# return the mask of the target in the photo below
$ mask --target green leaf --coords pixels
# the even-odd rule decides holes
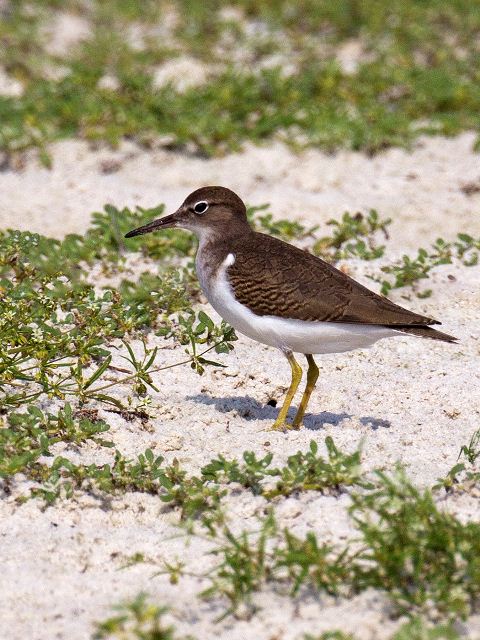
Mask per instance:
[[[88,395],[89,399],[95,400],[109,404],[112,404],[121,410],[125,410],[125,408],[121,402],[117,399],[111,396],[105,394],[97,393],[93,389],[92,395]]]
[[[203,310],[199,311],[198,316],[199,321],[207,327],[209,331],[213,331],[214,327],[214,323],[212,319],[203,311],[201,311]]]
[[[113,357],[111,355],[105,359],[105,360],[102,364],[86,382],[84,385],[84,389],[86,389],[90,386],[103,375],[103,374],[109,366]]]
[[[206,364],[214,366],[222,367],[223,368],[227,367],[227,365],[211,360],[206,359],[202,357],[198,357],[198,361],[202,364]]]

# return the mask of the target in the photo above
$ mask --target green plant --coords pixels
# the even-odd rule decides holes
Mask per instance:
[[[345,454],[336,447],[331,437],[325,439],[328,456],[328,461],[317,455],[318,445],[312,439],[309,450],[305,453],[299,452],[289,457],[284,467],[272,467],[273,454],[268,454],[259,460],[253,452],[244,452],[242,465],[238,460],[227,460],[221,455],[202,468],[202,476],[207,480],[218,482],[238,483],[249,489],[256,495],[260,494],[270,500],[278,496],[288,496],[297,491],[314,491],[339,493],[344,487],[353,485],[368,486],[361,472],[361,448],[350,454]],[[279,478],[272,489],[271,484],[274,478]]]
[[[263,493],[262,480],[277,473],[269,468],[273,458],[273,454],[269,454],[258,460],[254,452],[243,452],[243,465],[237,460],[229,461],[220,455],[217,459],[213,459],[210,463],[204,466],[201,471],[203,478],[207,481],[237,483],[251,490],[253,494],[257,495]]]
[[[208,486],[196,477],[187,477],[186,472],[180,468],[177,462],[167,467],[163,465],[164,460],[163,456],[156,456],[148,449],[134,460],[130,460],[116,450],[112,464],[90,465],[77,464],[62,456],[57,457],[50,466],[40,464],[30,465],[29,476],[39,484],[31,489],[31,496],[42,498],[49,506],[60,498],[71,498],[77,490],[116,495],[127,491],[148,493],[154,495],[158,495],[161,501],[167,503],[171,508],[178,509],[182,520],[189,520],[202,517],[204,525],[212,527],[212,523],[221,523],[223,519],[220,504],[225,492],[216,486]]]
[[[336,448],[331,438],[326,438],[330,457],[328,463],[316,455],[316,444],[312,442],[306,454],[299,452],[288,459],[286,467],[269,468],[273,457],[269,454],[259,461],[252,452],[243,452],[243,466],[237,460],[227,461],[221,455],[203,467],[200,476],[189,476],[176,460],[165,468],[162,456],[155,457],[149,448],[134,461],[126,459],[119,451],[115,452],[113,464],[95,465],[78,465],[62,456],[55,458],[51,466],[37,464],[30,467],[31,478],[44,483],[32,489],[32,496],[43,498],[50,504],[60,497],[71,497],[75,489],[82,489],[114,493],[120,490],[148,492],[159,495],[162,501],[179,510],[181,519],[186,520],[202,516],[204,524],[211,521],[223,522],[221,500],[228,494],[221,484],[239,483],[256,495],[263,495],[269,500],[281,495],[288,496],[294,491],[324,491],[331,488],[336,494],[342,487],[352,485],[369,487],[360,472],[360,454],[358,450],[352,454],[344,454]],[[275,489],[268,489],[272,477],[282,477]],[[92,438],[90,426],[87,437]],[[267,488],[262,484],[267,480]]]
[[[120,612],[116,615],[96,624],[96,629],[93,636],[94,640],[116,639],[121,640],[180,640],[180,636],[177,635],[173,626],[165,624],[162,619],[168,610],[166,607],[161,607],[148,602],[146,594],[141,593],[132,601],[115,607]],[[182,640],[194,640],[184,636]]]
[[[31,478],[43,483],[31,489],[31,497],[40,497],[48,504],[52,504],[60,497],[71,497],[76,489],[81,489],[93,492],[97,491],[114,494],[120,491],[136,491],[154,494],[158,494],[161,489],[164,473],[162,456],[155,457],[151,450],[147,449],[144,453],[139,455],[135,461],[127,459],[117,450],[112,464],[97,465],[93,464],[87,465],[77,464],[62,456],[56,457],[51,466],[37,465],[31,472]]]
[[[416,617],[406,623],[395,633],[391,636],[390,640],[460,640],[460,637],[452,625],[442,625],[433,626],[429,625],[421,618]],[[340,631],[323,632],[320,636],[305,635],[304,640],[355,640],[354,636],[350,634],[346,634]]]
[[[301,240],[312,236],[318,228],[318,225],[308,228],[295,220],[279,219],[275,219],[271,212],[261,213],[268,209],[269,205],[265,204],[258,206],[251,206],[247,208],[247,217],[256,231],[279,237],[285,241],[296,240]]]
[[[321,456],[317,456],[318,446],[314,440],[310,441],[310,450],[305,453],[300,452],[289,457],[286,465],[282,468],[270,473],[280,477],[274,489],[269,489],[263,493],[270,498],[280,495],[287,496],[298,491],[317,491],[338,494],[344,487],[356,485],[365,486],[369,485],[362,476],[361,463],[361,451],[360,447],[353,454],[345,454],[338,449],[329,435],[325,439],[328,456],[328,461]]]
[[[480,429],[478,429],[472,436],[468,445],[462,445],[458,458],[459,459],[463,456],[467,460],[470,465],[474,465],[476,461],[480,458]]]
[[[229,605],[222,618],[231,614],[240,615],[253,615],[256,609],[253,595],[270,583],[279,589],[286,588],[292,596],[296,596],[303,585],[317,592],[339,595],[341,591],[347,591],[345,586],[351,575],[351,558],[347,549],[338,554],[331,546],[319,543],[314,532],[309,532],[305,539],[300,539],[287,530],[279,531],[272,510],[263,520],[259,531],[242,531],[236,535],[227,525],[210,533],[217,544],[211,553],[220,558],[218,565],[207,575],[212,584],[201,594],[205,598],[210,599],[218,597],[225,598]]]
[[[452,624],[443,624],[432,626],[427,624],[424,619],[416,617],[404,624],[392,637],[392,640],[460,640],[460,636]]]
[[[193,148],[205,154],[221,154],[239,148],[247,139],[256,143],[276,137],[296,147],[317,146],[330,150],[341,147],[360,149],[373,153],[393,144],[406,146],[421,134],[452,134],[467,129],[477,130],[479,101],[475,41],[480,26],[475,3],[461,0],[445,5],[436,0],[406,0],[400,4],[382,6],[374,0],[360,4],[348,0],[321,6],[311,0],[254,3],[250,0],[235,0],[244,17],[226,19],[219,3],[199,5],[188,0],[177,2],[177,23],[160,42],[149,33],[149,27],[159,22],[168,3],[91,0],[87,14],[92,33],[84,41],[61,55],[52,56],[44,32],[60,5],[46,1],[32,5],[20,0],[6,13],[0,27],[0,65],[23,86],[20,96],[0,96],[0,147],[11,156],[28,147],[37,147],[44,162],[49,165],[48,142],[75,135],[116,145],[126,136],[149,146],[160,134],[168,138],[168,146]],[[210,63],[208,76],[200,86],[177,88],[173,82],[161,87],[155,85],[155,70],[161,63],[182,55]],[[336,53],[353,38],[364,48],[355,70],[344,69]],[[133,22],[143,30],[140,46],[132,46],[124,36]],[[62,11],[80,11],[77,0],[68,0],[62,4]],[[324,36],[321,56],[311,43],[320,31]],[[105,76],[115,78],[115,91],[101,84]],[[261,25],[262,37],[251,34],[251,22]],[[294,67],[294,74],[284,74],[285,59]],[[279,58],[278,68],[269,68],[272,55]],[[46,72],[51,68],[65,70],[57,75]],[[234,52],[243,50],[240,61]]]
[[[39,234],[12,230],[0,231],[0,242],[1,252],[0,273],[8,274],[12,270],[18,279],[23,279],[33,272],[41,276],[61,275],[75,283],[85,278],[84,264],[91,265],[98,261],[102,262],[106,269],[121,265],[127,253],[139,250],[143,256],[154,260],[192,255],[195,245],[192,235],[180,230],[166,230],[160,234],[151,234],[139,241],[138,237],[127,241],[122,238],[126,232],[155,218],[161,216],[164,210],[164,205],[148,209],[138,207],[134,210],[127,208],[119,209],[107,203],[104,212],[93,212],[91,225],[84,235],[69,234],[62,240],[46,237]]]
[[[474,522],[463,524],[453,516],[441,511],[436,506],[429,490],[421,492],[408,481],[403,472],[399,470],[392,478],[378,471],[379,486],[368,492],[354,495],[351,510],[352,516],[361,534],[365,548],[360,557],[367,564],[356,567],[358,585],[363,588],[370,586],[386,591],[401,613],[410,614],[415,611],[455,618],[464,618],[474,610],[480,594],[480,524]]]
[[[428,252],[424,249],[419,249],[417,256],[413,259],[406,255],[402,256],[402,263],[395,265],[388,265],[381,268],[384,273],[393,274],[394,278],[393,283],[386,280],[382,281],[381,293],[386,296],[392,288],[399,288],[412,285],[419,280],[428,278],[428,273],[436,264],[431,262]],[[420,297],[427,297],[431,295],[431,288],[420,293]]]
[[[340,221],[332,219],[326,223],[334,228],[332,236],[322,237],[313,244],[313,252],[317,255],[333,261],[355,257],[365,260],[371,260],[383,256],[385,247],[378,244],[378,236],[382,235],[384,239],[389,239],[387,228],[391,223],[391,218],[381,219],[376,211],[372,209],[366,216],[360,212],[352,215],[345,211]]]
[[[351,570],[352,558],[346,548],[338,554],[332,546],[319,542],[317,536],[313,531],[309,531],[303,540],[299,538],[286,529],[282,543],[275,549],[274,570],[280,574],[285,570],[291,587],[291,595],[296,595],[302,586],[306,585],[318,592],[324,592],[335,595],[348,594],[348,584],[351,580]]]
[[[475,487],[480,483],[480,471],[478,467],[477,461],[480,457],[480,428],[472,436],[468,445],[463,445],[460,450],[456,464],[452,467],[444,478],[440,478],[433,489],[444,489],[447,493],[454,492],[469,491]],[[462,457],[466,459],[466,462],[458,462]]]
[[[87,440],[92,440],[101,446],[112,447],[113,443],[103,438],[101,434],[109,430],[109,426],[103,421],[98,419],[95,411],[85,414],[81,412],[74,413],[70,404],[66,403],[63,409],[59,410],[58,414],[44,413],[37,406],[29,405],[25,413],[9,413],[6,423],[0,426],[0,476],[6,479],[20,472],[26,473],[37,461],[42,456],[51,456],[50,448],[56,443],[62,442],[80,445]]]
[[[195,518],[202,515],[204,524],[212,522],[221,523],[223,519],[221,508],[221,499],[226,495],[226,491],[221,489],[217,486],[206,483],[203,478],[194,477],[188,477],[185,471],[180,468],[177,460],[172,465],[166,469],[162,481],[162,487],[167,491],[160,496],[161,500],[171,506],[180,508],[180,516],[182,520]]]
[[[419,249],[415,258],[404,255],[400,263],[382,266],[382,271],[387,274],[392,275],[394,279],[383,280],[375,279],[383,284],[380,292],[386,296],[391,289],[414,285],[421,279],[426,279],[431,269],[439,265],[452,263],[454,259],[461,260],[465,266],[472,266],[478,263],[480,244],[480,239],[476,239],[469,235],[461,233],[457,235],[457,240],[453,242],[448,242],[440,238],[436,240],[429,251],[423,248]],[[417,293],[417,297],[427,297],[431,295],[431,288]]]
[[[313,636],[308,634],[304,636],[304,640],[355,640],[353,635],[345,633],[341,631],[327,631],[318,636]]]
[[[219,545],[211,552],[221,558],[211,577],[211,586],[202,592],[202,597],[209,599],[215,596],[225,597],[229,603],[229,607],[220,619],[238,611],[241,605],[246,607],[251,617],[255,610],[252,597],[271,577],[272,567],[267,547],[270,538],[275,534],[276,524],[271,514],[262,523],[258,535],[254,536],[244,531],[239,535],[235,535],[228,526],[224,527],[221,533],[222,539]]]
[[[157,350],[149,351],[144,344],[144,359],[136,361],[128,341],[124,340],[133,370],[131,374],[107,384],[98,384],[111,370],[112,351],[109,343],[121,336],[134,335],[147,326],[158,327],[158,333],[176,338],[183,344],[189,344],[189,357],[180,363],[190,363],[201,374],[206,365],[222,366],[205,358],[204,354],[213,349],[218,353],[230,351],[236,337],[232,329],[223,322],[217,327],[204,312],[193,312],[182,291],[183,286],[175,273],[171,271],[171,280],[163,278],[157,289],[158,296],[152,296],[140,303],[136,288],[98,294],[92,285],[73,283],[64,273],[49,275],[43,259],[34,252],[45,241],[36,236],[13,233],[5,239],[0,260],[0,270],[3,264],[3,276],[0,280],[2,295],[0,302],[0,390],[6,392],[0,403],[7,407],[30,403],[43,395],[60,398],[76,396],[82,403],[92,399],[119,405],[118,400],[104,393],[105,389],[132,382],[136,392],[145,393],[145,383],[151,384],[150,373],[172,366],[153,368]],[[70,256],[70,263],[66,260],[60,263],[68,273],[75,257]],[[169,319],[173,311],[184,311],[176,320]],[[199,353],[198,345],[211,345]]]
[[[10,443],[7,439],[7,444],[15,448],[15,456],[6,460],[5,477],[21,470],[37,483],[31,490],[31,497],[41,498],[49,506],[60,498],[70,498],[80,490],[86,491],[96,494],[100,493],[118,495],[124,492],[141,492],[156,495],[171,508],[178,510],[181,520],[191,520],[201,518],[204,526],[212,528],[213,524],[223,523],[223,515],[220,502],[227,492],[194,476],[189,477],[176,461],[165,467],[163,456],[155,456],[149,448],[134,460],[128,459],[116,449],[112,463],[98,464],[77,464],[63,456],[56,457],[50,465],[38,462],[39,455],[49,455],[48,449],[28,450],[29,456],[19,457],[17,440]],[[42,433],[42,444],[46,436]],[[0,453],[2,450],[2,443],[0,439]]]

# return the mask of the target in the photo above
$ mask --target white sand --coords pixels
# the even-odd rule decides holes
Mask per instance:
[[[42,36],[45,43],[46,50],[49,54],[60,57],[69,55],[72,49],[91,36],[92,32],[90,23],[86,18],[67,12],[59,12],[55,14],[54,18],[45,25],[42,30]]]
[[[189,88],[200,85],[205,83],[208,77],[208,67],[200,61],[190,57],[184,56],[172,59],[159,66],[154,70],[152,83],[155,88],[160,88],[170,83],[178,91],[184,91]]]
[[[152,394],[155,416],[148,428],[102,411],[101,415],[112,425],[110,436],[125,454],[135,456],[148,446],[171,461],[176,456],[185,467],[195,471],[217,453],[238,457],[245,449],[274,453],[279,461],[315,439],[323,452],[325,436],[331,435],[338,446],[352,451],[363,438],[365,468],[391,468],[398,459],[405,464],[414,482],[428,486],[454,466],[460,448],[480,425],[480,267],[438,266],[428,284],[433,290],[432,298],[403,300],[404,290],[393,297],[411,308],[443,319],[445,330],[461,338],[457,346],[404,337],[379,343],[371,350],[318,358],[322,373],[302,431],[284,434],[265,431],[278,411],[265,403],[271,398],[281,399],[288,381],[288,364],[275,351],[241,338],[232,354],[221,357],[229,368],[209,371],[200,379],[188,367],[172,369],[155,378],[161,392]],[[152,206],[165,201],[171,210],[194,188],[207,183],[230,185],[252,204],[270,202],[275,214],[320,224],[342,212],[375,209],[394,218],[387,255],[423,246],[440,235],[450,239],[459,231],[480,234],[479,195],[466,196],[461,185],[480,179],[479,157],[471,151],[474,135],[466,134],[454,139],[423,139],[412,154],[394,149],[371,159],[361,154],[344,152],[332,157],[313,150],[297,157],[280,145],[248,149],[245,153],[207,162],[163,151],[145,152],[126,144],[118,151],[91,151],[81,142],[64,142],[53,147],[54,167],[50,173],[31,159],[21,173],[0,173],[0,226],[35,230],[60,237],[71,230],[80,233],[88,227],[89,213],[105,204]],[[302,597],[298,606],[268,589],[256,599],[261,610],[249,621],[230,618],[215,625],[221,606],[203,603],[195,597],[207,583],[195,577],[183,577],[177,587],[169,584],[167,576],[154,576],[164,560],[183,559],[192,573],[205,569],[204,542],[194,542],[185,548],[183,540],[174,537],[176,517],[153,497],[131,494],[122,499],[103,501],[87,496],[46,509],[33,500],[20,507],[7,495],[0,505],[0,625],[7,640],[28,638],[82,640],[90,637],[93,622],[110,615],[110,605],[143,591],[172,609],[171,619],[180,631],[204,640],[216,637],[227,640],[299,640],[305,632],[316,634],[338,627],[363,640],[386,640],[400,623],[391,620],[389,604],[383,596],[370,591],[350,601]],[[346,512],[348,496],[338,498],[308,494],[279,501],[276,508],[281,524],[300,534],[313,527],[322,540],[343,543],[355,534]],[[237,526],[254,527],[256,515],[262,515],[265,501],[245,491],[229,501],[229,512]],[[478,519],[478,496],[452,496],[441,504],[464,520]],[[70,452],[75,459],[105,461],[109,453],[88,444],[82,454]],[[480,616],[472,617],[464,627],[468,639],[480,638]],[[183,351],[162,347],[158,364],[177,361]],[[150,562],[121,570],[127,557],[141,551]],[[112,157],[120,161],[118,173],[101,174],[101,162]],[[361,279],[376,266],[352,261],[349,269]]]
[[[4,69],[0,67],[0,96],[11,97],[17,97],[23,95],[23,87],[22,83],[10,75],[8,75]]]

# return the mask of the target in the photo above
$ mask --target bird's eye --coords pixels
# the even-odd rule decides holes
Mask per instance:
[[[205,213],[209,206],[207,202],[205,201],[200,201],[195,204],[193,209],[195,213],[200,214],[201,214]]]

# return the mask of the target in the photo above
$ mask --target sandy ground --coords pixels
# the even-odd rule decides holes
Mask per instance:
[[[413,480],[423,486],[433,483],[455,464],[460,448],[480,425],[480,268],[451,265],[436,268],[431,280],[432,298],[404,300],[398,291],[393,298],[412,308],[442,319],[446,331],[460,337],[458,346],[402,337],[377,343],[371,350],[318,358],[322,374],[302,431],[285,434],[266,432],[278,410],[266,404],[271,397],[280,400],[288,380],[288,365],[277,352],[241,337],[232,354],[222,357],[228,368],[209,370],[202,379],[187,368],[172,369],[156,377],[160,392],[153,395],[155,417],[148,428],[102,411],[117,447],[128,455],[137,455],[148,446],[171,461],[176,456],[185,467],[195,470],[218,453],[238,457],[244,450],[273,451],[279,461],[315,439],[323,451],[325,436],[331,435],[338,446],[352,451],[363,438],[365,468],[392,468],[397,460],[404,462]],[[394,218],[387,255],[413,249],[440,236],[452,239],[459,230],[480,235],[479,194],[466,195],[464,186],[480,183],[480,157],[472,152],[473,135],[467,133],[454,139],[422,139],[412,153],[393,149],[373,158],[346,151],[332,157],[313,150],[298,157],[280,145],[247,149],[244,153],[207,161],[159,150],[146,153],[127,143],[118,151],[90,150],[83,142],[64,142],[53,146],[53,171],[44,170],[30,157],[22,171],[0,173],[0,226],[34,230],[59,237],[68,232],[82,233],[88,226],[90,212],[109,202],[122,206],[167,204],[171,210],[193,189],[203,184],[222,184],[236,190],[251,204],[270,202],[276,215],[321,224],[343,212],[373,209]],[[180,631],[204,640],[215,636],[227,640],[300,640],[304,634],[340,628],[363,640],[385,640],[400,624],[390,618],[390,607],[382,595],[371,591],[349,601],[304,596],[296,604],[268,589],[258,597],[259,612],[250,620],[213,621],[221,612],[221,605],[203,603],[195,596],[206,584],[199,578],[183,577],[177,587],[169,584],[167,576],[155,576],[163,560],[183,559],[192,573],[205,569],[204,543],[174,538],[176,518],[151,496],[129,495],[121,499],[102,502],[88,495],[44,510],[35,500],[18,507],[11,496],[0,502],[0,622],[2,638],[44,640],[59,639],[84,640],[90,637],[93,622],[109,615],[111,605],[145,591],[171,608],[170,618]],[[280,522],[300,535],[313,527],[323,540],[343,543],[356,534],[346,513],[350,498],[306,495],[281,500],[276,507]],[[265,506],[264,500],[243,492],[228,503],[233,524],[252,527]],[[479,518],[478,498],[456,495],[441,504],[464,520]],[[480,638],[480,615],[459,626],[471,640]],[[180,354],[163,342],[158,364],[176,361]],[[89,444],[82,455],[85,460],[105,461],[106,453]],[[361,280],[375,266],[352,262],[349,269]],[[142,551],[148,562],[123,569],[127,557]]]
[[[161,150],[146,152],[126,142],[118,151],[105,150],[91,151],[85,143],[73,141],[60,142],[52,148],[53,170],[44,169],[31,159],[21,172],[0,173],[0,227],[13,226],[59,237],[69,232],[82,233],[88,226],[91,212],[110,202],[118,206],[154,206],[164,201],[169,211],[176,207],[191,190],[207,184],[220,184],[234,189],[248,204],[270,203],[276,216],[297,218],[310,223],[321,224],[333,217],[338,218],[344,211],[357,212],[376,208],[381,215],[394,218],[391,229],[393,246],[403,249],[414,249],[439,237],[452,238],[458,231],[468,230],[475,235],[480,235],[480,156],[472,151],[475,135],[467,133],[453,139],[429,138],[421,139],[411,154],[401,149],[391,149],[370,159],[361,153],[345,152],[330,156],[314,149],[298,157],[281,144],[248,148],[242,153],[210,161]]]

